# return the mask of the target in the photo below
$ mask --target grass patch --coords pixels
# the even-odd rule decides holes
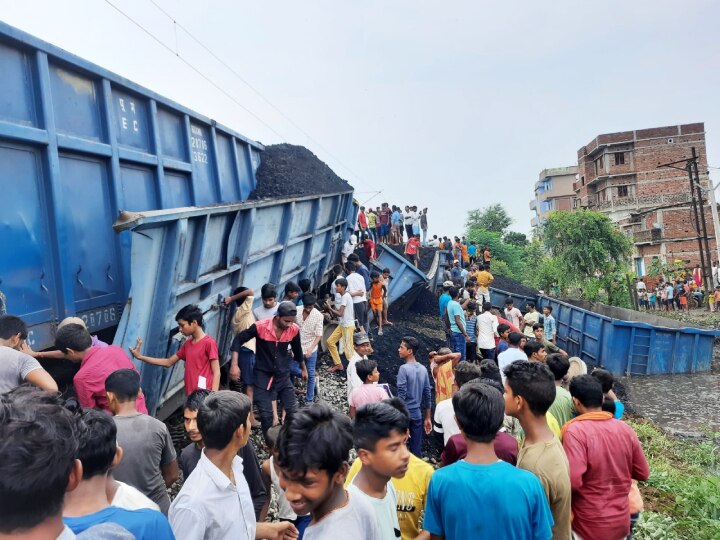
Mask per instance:
[[[640,540],[654,539],[658,540],[673,539],[717,540],[720,536],[720,462],[718,442],[719,433],[708,433],[708,438],[700,442],[680,440],[667,435],[645,418],[629,418],[628,422],[638,435],[650,466],[651,474],[647,482],[639,483],[645,504],[645,510],[635,530],[635,539]]]

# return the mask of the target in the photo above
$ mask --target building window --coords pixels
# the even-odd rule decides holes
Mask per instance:
[[[627,197],[628,195],[628,186],[618,186],[618,197]]]
[[[621,165],[625,164],[625,161],[624,152],[616,152],[615,154],[614,152],[615,165]]]
[[[595,160],[595,169],[596,175],[600,175],[603,171],[603,157],[601,156]]]
[[[581,177],[581,185],[584,186],[585,184],[585,179],[584,175],[582,176]]]

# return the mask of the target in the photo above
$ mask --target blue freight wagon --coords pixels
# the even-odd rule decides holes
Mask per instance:
[[[700,372],[709,371],[712,363],[714,341],[720,335],[718,331],[687,327],[674,320],[645,313],[581,300],[562,300],[541,296],[537,298],[540,307],[550,305],[558,327],[557,344],[572,356],[577,356],[592,366],[601,365],[616,375],[639,375]]]
[[[211,120],[108,71],[0,22],[0,183],[5,209],[0,220],[0,246],[4,255],[0,261],[0,311],[20,315],[30,326],[29,343],[36,351],[52,346],[57,322],[68,316],[81,316],[91,332],[118,327],[114,343],[126,347],[142,336],[146,352],[160,356],[175,352],[174,314],[186,303],[197,302],[205,310],[209,331],[227,351],[230,310],[219,307],[218,300],[240,284],[258,289],[268,280],[282,288],[287,281],[307,277],[319,280],[334,261],[355,223],[358,209],[350,190],[295,199],[244,202],[257,185],[256,174],[264,147]],[[142,365],[143,387],[152,408],[168,415],[177,400],[183,365],[171,370]]]
[[[309,278],[316,284],[320,283],[329,267],[335,262],[345,238],[349,236],[354,225],[351,219],[357,209],[352,200],[352,192],[281,200],[251,201],[208,207],[161,210],[135,213],[123,212],[115,225],[116,232],[130,231],[132,248],[131,278],[132,287],[115,336],[115,343],[125,348],[134,345],[138,337],[143,338],[143,354],[159,357],[168,357],[175,353],[181,344],[174,317],[181,307],[191,303],[199,305],[204,313],[205,332],[217,339],[221,360],[226,360],[231,341],[230,322],[234,306],[226,307],[221,300],[241,284],[254,290],[256,305],[260,304],[260,287],[268,281],[277,284],[280,295],[287,281]],[[169,369],[136,361],[149,409],[162,419],[173,412],[184,400],[183,384],[184,366],[180,361]]]
[[[194,112],[99,67],[0,22],[0,192],[4,193],[0,240],[4,256],[0,260],[0,309],[21,316],[30,326],[29,344],[38,350],[52,345],[55,322],[73,314],[83,318],[92,332],[117,325],[130,287],[130,233],[114,234],[111,225],[121,210],[139,211],[210,205],[247,199],[256,184],[255,175],[263,146]]]

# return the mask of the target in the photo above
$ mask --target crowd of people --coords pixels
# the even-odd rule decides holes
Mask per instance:
[[[518,307],[509,297],[500,311],[491,306],[488,287],[492,282],[490,251],[459,238],[431,240],[456,256],[438,299],[438,326],[446,330],[447,346],[426,354],[414,336],[404,336],[396,345],[401,364],[393,382],[380,380],[378,364],[388,359],[374,357],[370,312],[379,338],[388,321],[389,269],[371,272],[352,249],[319,288],[307,280],[287,283],[281,292],[270,282],[260,289],[261,302],[255,305],[255,290],[240,286],[222,302],[231,310],[233,338],[224,386],[218,344],[204,332],[203,312],[195,305],[184,306],[174,318],[185,342],[166,359],[143,354],[141,338],[128,352],[138,361],[165,367],[184,361],[184,425],[189,443],[177,453],[166,425],[149,415],[136,367],[125,351],[91,336],[81,319],[63,320],[56,333],[55,351],[35,352],[24,343],[28,331],[23,321],[8,314],[0,319],[0,534],[30,538],[227,539],[232,538],[380,540],[503,538],[614,540],[627,538],[642,506],[637,483],[650,475],[637,435],[621,419],[624,407],[613,391],[613,375],[602,369],[589,370],[579,358],[571,358],[557,345],[557,327],[550,306],[538,311],[533,303]],[[318,398],[319,348],[328,323],[335,325],[326,340],[331,362],[328,372],[345,379],[348,415]],[[70,399],[61,399],[57,385],[36,358],[64,358],[79,364]],[[392,241],[392,214],[386,204],[358,233],[364,241],[380,231],[380,240]],[[440,469],[426,461],[431,437],[441,441]],[[269,458],[261,462],[249,434],[259,427]],[[182,488],[172,501],[167,490],[182,476]],[[272,498],[276,508],[274,521],[267,521]]]

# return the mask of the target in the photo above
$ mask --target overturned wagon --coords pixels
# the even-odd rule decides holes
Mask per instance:
[[[617,375],[640,375],[701,372],[710,370],[713,358],[713,345],[720,332],[684,326],[680,323],[671,319],[622,308],[579,300],[562,300],[541,296],[537,299],[541,306],[551,306],[557,322],[558,332],[557,337],[558,345],[574,356],[578,356],[590,365],[601,365]]]

